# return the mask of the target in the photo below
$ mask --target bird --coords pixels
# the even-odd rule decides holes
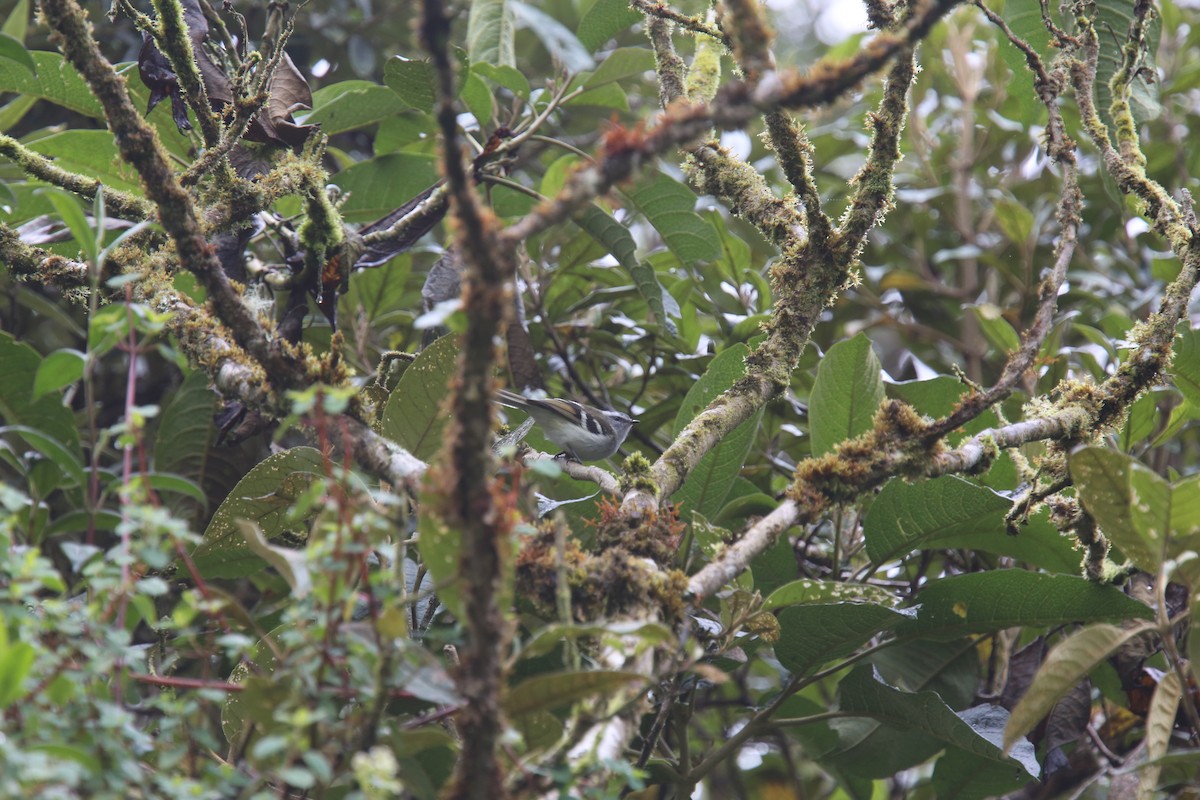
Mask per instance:
[[[571,459],[582,462],[601,460],[613,455],[625,440],[631,428],[638,420],[618,411],[602,410],[574,401],[558,398],[531,398],[505,390],[498,390],[495,400],[502,405],[526,412],[539,426],[547,438],[562,448]]]

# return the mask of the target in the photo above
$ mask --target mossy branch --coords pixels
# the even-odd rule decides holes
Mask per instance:
[[[35,280],[40,283],[65,287],[88,287],[90,271],[86,263],[68,259],[41,248],[29,245],[22,241],[17,232],[6,224],[0,223],[0,262],[6,266],[11,274],[18,278]]]
[[[77,194],[89,200],[93,199],[97,191],[103,191],[106,209],[115,216],[138,221],[152,218],[155,210],[152,204],[130,194],[104,186],[99,180],[79,175],[60,168],[50,159],[29,149],[8,135],[0,134],[0,155],[10,160],[29,176]]]
[[[690,105],[673,104],[642,131],[616,131],[607,138],[595,163],[575,171],[555,197],[537,206],[531,213],[499,234],[501,243],[509,248],[567,219],[592,200],[635,173],[656,156],[674,147],[690,144],[707,135],[712,128],[741,129],[759,113],[781,108],[813,108],[832,103],[923,37],[960,0],[935,0],[918,4],[911,17],[898,32],[877,35],[859,53],[848,59],[822,59],[806,71],[769,72],[754,86],[742,81],[728,83],[711,103]]]
[[[135,109],[125,88],[125,82],[100,52],[84,12],[74,0],[41,0],[42,10],[53,31],[53,38],[68,60],[85,79],[104,109],[106,118],[122,157],[138,171],[147,195],[157,208],[160,222],[173,241],[181,265],[195,274],[207,292],[218,316],[229,328],[238,344],[265,369],[271,383],[278,388],[289,388],[304,383],[304,372],[300,364],[283,350],[278,342],[273,343],[234,289],[207,243],[191,198],[181,186],[156,135]]]
[[[161,35],[156,37],[156,42],[171,65],[183,94],[197,118],[206,147],[215,147],[221,139],[220,125],[212,110],[206,89],[198,68],[192,42],[182,7],[178,0],[151,0],[158,16]]]
[[[508,795],[498,754],[503,727],[500,703],[507,626],[499,605],[505,546],[511,532],[512,513],[501,505],[491,449],[495,412],[492,399],[497,339],[512,310],[509,284],[515,271],[512,247],[497,246],[497,221],[478,201],[457,124],[455,67],[448,45],[451,23],[440,0],[423,0],[419,34],[436,73],[435,116],[442,137],[442,167],[449,193],[456,245],[464,260],[463,304],[468,322],[449,399],[451,414],[441,457],[430,475],[435,513],[462,538],[458,571],[463,589],[466,631],[455,682],[465,702],[457,721],[462,743],[455,774],[444,796],[458,800],[501,800]]]

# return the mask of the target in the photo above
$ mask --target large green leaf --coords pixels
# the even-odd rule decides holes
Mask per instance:
[[[379,85],[369,81],[350,80],[323,87],[313,93],[313,111],[302,120],[306,124],[320,124],[323,134],[327,136],[363,127],[380,121],[402,111],[409,106],[397,93],[388,87]]]
[[[1095,89],[1097,111],[1106,123],[1112,124],[1111,110],[1112,94],[1109,83],[1121,66],[1124,58],[1123,50],[1133,16],[1133,4],[1125,0],[1098,0],[1095,5],[1094,23],[1099,42],[1099,55],[1096,68]],[[1144,34],[1146,53],[1137,65],[1138,69],[1129,88],[1131,110],[1137,120],[1144,121],[1156,118],[1161,112],[1158,96],[1157,80],[1145,76],[1155,74],[1155,61],[1161,30],[1161,17],[1152,8],[1147,19]]]
[[[891,480],[872,502],[863,523],[867,552],[873,563],[878,564],[903,556],[913,550],[966,548],[1012,557],[1051,571],[1073,573],[1078,570],[1081,555],[1075,550],[1073,540],[1063,535],[1049,524],[1044,513],[1033,516],[1017,535],[1009,535],[1004,519],[1011,507],[1011,500],[991,490],[955,476],[944,477],[911,483],[901,479]]]
[[[1200,329],[1181,328],[1173,346],[1173,357],[1171,369],[1171,375],[1175,385],[1189,402],[1194,406],[1200,407]]]
[[[706,454],[689,474],[672,499],[678,504],[681,518],[688,521],[693,510],[710,519],[716,517],[743,466],[751,448],[761,414],[761,410],[728,434],[711,450]],[[730,387],[745,373],[745,359],[749,351],[745,345],[739,343],[718,354],[710,363],[705,373],[689,390],[677,413],[674,429],[676,437],[694,416],[706,407],[711,400]]]
[[[36,64],[31,55],[17,38],[5,33],[0,32],[0,62],[9,61],[29,70],[31,74],[36,75]]]
[[[43,360],[31,347],[12,338],[8,333],[0,332],[0,415],[6,424],[24,426],[40,432],[59,443],[74,455],[76,461],[82,462],[78,431],[73,414],[63,404],[56,392],[33,400],[36,375]]]
[[[507,0],[507,7],[518,20],[539,39],[556,62],[569,72],[576,73],[591,69],[595,65],[589,51],[578,39],[573,32],[551,15],[534,5],[516,0]]]
[[[720,241],[715,229],[710,221],[695,212],[697,197],[689,187],[662,173],[656,173],[651,180],[643,182],[625,193],[658,232],[671,252],[685,264],[716,259],[720,254]]]
[[[243,477],[216,511],[200,543],[190,556],[200,573],[209,578],[235,578],[249,575],[263,568],[264,562],[251,549],[238,526],[239,520],[256,523],[267,540],[275,540],[289,533],[301,541],[307,537],[306,520],[292,520],[292,505],[315,481],[325,477],[325,462],[320,452],[314,448],[300,447],[269,456]]]
[[[383,414],[380,432],[421,460],[428,460],[441,445],[443,429],[448,419],[443,403],[457,362],[458,345],[457,336],[449,335],[441,338],[423,351],[404,371],[397,386],[390,394]]]
[[[852,653],[879,633],[892,628],[914,615],[913,611],[866,603],[828,603],[789,606],[778,615],[781,631],[779,640],[775,647],[775,654],[780,663],[794,675],[802,675],[828,662]]]
[[[33,96],[54,103],[91,118],[99,119],[103,117],[103,110],[85,82],[73,68],[59,53],[41,51],[32,51],[30,55],[37,69],[37,75],[32,74],[25,65],[6,59],[0,59],[0,91]]]
[[[24,66],[7,59],[0,59],[0,93],[8,92],[45,100],[93,119],[103,119],[103,109],[81,77],[57,52],[32,51],[30,55],[37,68],[36,78]],[[189,152],[191,145],[189,138],[177,130],[171,116],[170,103],[162,104],[146,118],[156,129],[160,139],[170,153],[185,161],[190,160]],[[117,69],[125,76],[129,93],[136,107],[146,109],[149,93],[133,64],[118,64]]]
[[[595,51],[613,36],[627,29],[642,19],[642,14],[631,9],[627,0],[596,0],[584,11],[576,33],[579,40],[589,51]]]
[[[338,186],[350,195],[340,209],[346,221],[373,221],[390,213],[426,189],[438,179],[435,159],[431,156],[402,153],[390,153],[355,165],[337,174],[334,179]]]
[[[111,133],[105,130],[67,130],[49,134],[28,143],[29,149],[53,159],[57,167],[98,180],[108,186],[125,191],[138,191],[140,184],[137,170],[122,160]]]
[[[209,385],[210,379],[200,370],[188,375],[162,411],[154,443],[154,462],[156,470],[179,474],[201,483],[206,472],[209,446],[215,436],[215,423],[213,418],[217,397]]]
[[[1166,559],[1176,558],[1200,546],[1200,476],[1194,476],[1172,485],[1128,455],[1098,447],[1087,447],[1074,452],[1069,460],[1072,477],[1084,506],[1100,525],[1102,531],[1132,562],[1147,572],[1156,573]],[[1189,560],[1181,565],[1178,576],[1193,583],[1200,577],[1193,562]]]
[[[670,329],[675,326],[668,316],[666,300],[668,296],[652,266],[636,258],[636,245],[630,232],[610,215],[595,204],[590,204],[572,218],[574,222],[608,250],[627,271],[634,282],[639,292],[658,321]]]
[[[36,401],[44,395],[60,390],[82,378],[86,362],[86,355],[68,347],[49,354],[38,367],[35,378],[32,399]]]
[[[1014,769],[1009,763],[981,757],[949,745],[935,764],[932,779],[933,795],[941,800],[983,800],[1007,795],[1029,782],[1023,770]]]
[[[1021,766],[1033,779],[1041,773],[1033,746],[1023,741],[1009,756],[1001,747],[1002,735],[1009,713],[999,706],[976,706],[957,714],[934,692],[903,693],[881,681],[870,666],[854,668],[840,683],[838,689],[838,706],[841,711],[862,715],[896,728],[915,731],[980,757]]]
[[[1016,569],[1008,569],[954,576],[930,582],[916,596],[916,618],[899,623],[896,630],[898,636],[921,636],[938,639],[946,639],[1022,626],[1048,627],[1078,622],[1113,621],[1152,617],[1151,610],[1113,586],[1097,584],[1080,577],[1039,573]]]
[[[471,61],[511,67],[515,66],[514,38],[515,32],[512,10],[506,0],[472,0],[468,17],[467,34],[467,50]]]
[[[825,581],[810,579],[800,579],[788,583],[774,590],[766,599],[763,606],[764,610],[772,610],[793,605],[864,602],[884,606],[896,605],[896,598],[885,589],[868,584]]]
[[[385,64],[384,83],[407,105],[429,113],[434,106],[436,74],[432,65],[427,62],[394,57]]]
[[[822,455],[831,451],[838,443],[859,435],[870,429],[874,415],[884,397],[881,366],[865,334],[860,333],[850,339],[840,342],[831,347],[819,364],[809,403],[809,421],[813,455]]]
[[[1050,35],[1043,22],[1039,0],[1006,0],[1001,15],[1016,36],[1033,47],[1045,62],[1053,53],[1050,44]],[[1006,41],[1001,41],[999,48],[1000,57],[1013,73],[1011,94],[1020,107],[1022,120],[1030,124],[1044,114],[1044,107],[1038,100],[1033,90],[1033,73],[1028,69],[1024,54],[1017,48]]]
[[[878,564],[906,554],[915,549],[930,549],[937,546],[938,540],[983,531],[996,535],[1005,535],[1003,518],[1013,505],[1009,499],[953,475],[911,484],[898,479],[888,483],[871,505],[863,524],[867,552],[873,563]]]

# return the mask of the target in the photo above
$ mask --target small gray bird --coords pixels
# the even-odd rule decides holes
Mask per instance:
[[[498,390],[496,400],[501,404],[527,413],[541,428],[546,437],[564,449],[567,455],[577,461],[596,461],[612,456],[625,440],[632,426],[639,421],[620,412],[597,409],[574,401],[556,398],[530,398],[505,390]]]

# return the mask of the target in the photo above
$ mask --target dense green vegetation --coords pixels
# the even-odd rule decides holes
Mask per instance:
[[[70,0],[19,1],[0,15],[0,276],[10,299],[0,316],[0,797],[643,798],[1152,796],[1190,791],[1200,771],[1200,625],[1190,611],[1200,593],[1200,310],[1192,299],[1200,262],[1200,230],[1189,189],[1200,168],[1190,131],[1200,123],[1200,17],[1174,2],[866,2],[870,30],[833,43],[815,38],[820,4],[625,0],[479,0],[307,5],[115,0],[110,17]],[[552,458],[559,448],[491,400],[501,385],[627,412],[640,420],[617,456],[592,465]]]

